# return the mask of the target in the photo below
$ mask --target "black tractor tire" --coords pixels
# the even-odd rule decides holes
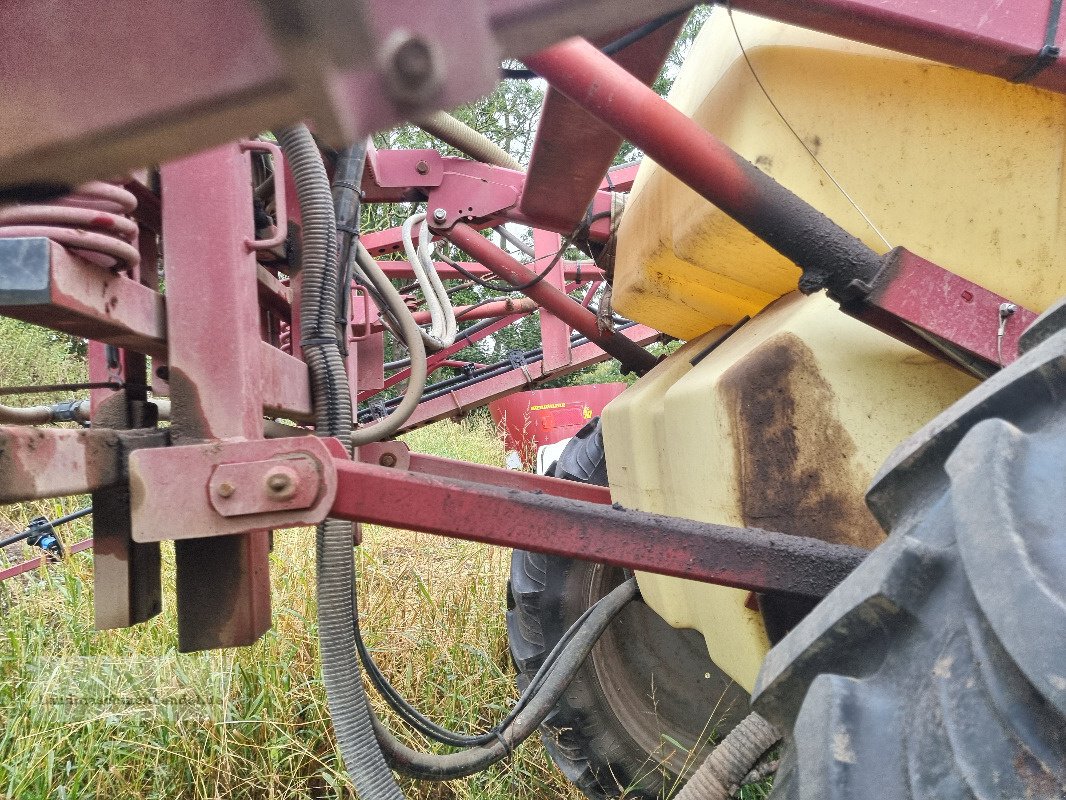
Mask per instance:
[[[704,757],[710,745],[722,737],[748,713],[748,694],[711,662],[703,638],[697,631],[673,629],[639,598],[630,603],[610,627],[542,727],[542,737],[548,753],[565,776],[590,798],[626,797],[651,798],[670,796]],[[512,657],[517,669],[519,689],[524,688],[555,644],[588,607],[628,577],[623,570],[569,558],[515,550],[508,589],[507,629]],[[558,477],[606,485],[606,471],[599,420],[595,418],[567,446],[553,470]]]
[[[891,536],[768,655],[755,688],[755,709],[785,732],[785,752],[772,795],[775,800],[969,800],[973,798],[1065,798],[1066,790],[1066,407],[1066,331],[1060,331],[1066,308],[1049,311],[1026,335],[1027,352],[923,429],[893,455],[868,494],[868,503]]]

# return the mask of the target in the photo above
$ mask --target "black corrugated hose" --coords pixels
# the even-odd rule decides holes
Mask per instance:
[[[303,282],[300,299],[303,353],[311,377],[317,434],[347,441],[352,429],[352,402],[338,339],[337,302],[342,286],[338,272],[336,217],[329,182],[319,150],[306,125],[299,125],[280,131],[278,138],[294,178],[302,219]],[[362,800],[402,800],[403,795],[378,746],[360,670],[352,623],[357,613],[354,590],[354,560],[351,523],[330,519],[319,525],[316,532],[317,594],[321,659],[328,706],[342,757]]]
[[[535,731],[552,710],[607,625],[638,592],[632,578],[602,599],[573,627],[514,708],[494,730],[470,737],[438,727],[412,709],[383,678],[359,640],[351,523],[329,519],[317,527],[317,584],[320,650],[327,701],[342,757],[362,800],[402,800],[403,796],[389,767],[422,779],[445,780],[475,773],[504,758]],[[341,293],[351,279],[339,269],[339,250],[350,252],[357,245],[358,195],[355,171],[361,169],[362,157],[354,147],[338,160],[338,192],[334,198],[317,145],[306,127],[301,125],[281,131],[278,137],[292,172],[302,217],[303,282],[300,301],[303,330],[301,344],[311,377],[317,434],[347,440],[352,428],[352,404],[339,339],[344,334]],[[374,715],[362,684],[361,655],[386,699],[417,729],[454,746],[467,747],[463,752],[439,755],[413,751],[397,739]],[[341,222],[342,248],[338,248],[338,218]]]

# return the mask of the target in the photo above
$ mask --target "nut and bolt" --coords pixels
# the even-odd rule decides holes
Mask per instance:
[[[395,454],[390,452],[384,452],[379,458],[379,465],[386,467],[394,467],[397,463],[397,458]]]
[[[221,498],[229,498],[234,494],[235,488],[233,484],[227,481],[218,485],[216,492]]]
[[[387,38],[380,52],[382,70],[386,88],[396,103],[409,106],[418,106],[426,103],[441,91],[443,84],[440,67],[441,61],[435,43],[403,30],[396,30]]]
[[[429,167],[428,163],[424,160],[420,160],[416,166],[416,172],[421,175],[426,175],[429,171]]]
[[[442,223],[446,221],[447,217],[447,211],[443,208],[436,208],[433,212],[433,220],[438,223]]]
[[[283,468],[275,468],[268,473],[265,479],[266,494],[272,499],[281,501],[290,499],[295,495],[297,487],[297,480],[290,470]]]

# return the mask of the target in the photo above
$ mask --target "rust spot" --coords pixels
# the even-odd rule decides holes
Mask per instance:
[[[836,405],[833,390],[820,373],[812,352],[797,336],[780,333],[725,373],[720,385],[734,421],[741,511],[746,525],[834,542],[872,549],[886,536],[866,507],[862,497],[869,478],[854,460],[856,445],[833,411]]]
[[[1019,749],[1013,760],[1013,766],[1016,774],[1024,787],[1026,798],[1047,798],[1063,796],[1066,787],[1058,782],[1052,772],[1031,753],[1027,750]]]

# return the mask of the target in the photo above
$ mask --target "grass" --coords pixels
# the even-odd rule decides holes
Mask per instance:
[[[252,647],[212,653],[177,654],[172,550],[164,545],[164,612],[136,628],[99,632],[93,630],[91,553],[76,554],[66,562],[0,584],[0,796],[15,798],[141,797],[146,798],[266,798],[284,800],[355,796],[333,740],[318,669],[313,530],[278,531],[271,560],[274,617],[272,630]],[[516,698],[503,614],[509,552],[460,541],[368,526],[358,556],[361,606],[366,638],[387,676],[414,704],[441,724],[460,730],[480,730],[498,720]],[[511,800],[582,797],[556,770],[535,736],[507,761],[477,776],[442,784],[402,783],[408,798]],[[0,385],[83,380],[84,366],[48,333],[0,318]],[[413,450],[501,466],[504,449],[486,417],[430,426],[405,437]],[[22,529],[35,515],[59,516],[82,506],[84,497],[0,508],[0,538]],[[88,519],[64,528],[64,539],[71,543],[91,535]],[[0,565],[32,555],[18,544],[0,555]],[[764,796],[745,789],[747,800]],[[379,707],[395,730],[399,724]]]

